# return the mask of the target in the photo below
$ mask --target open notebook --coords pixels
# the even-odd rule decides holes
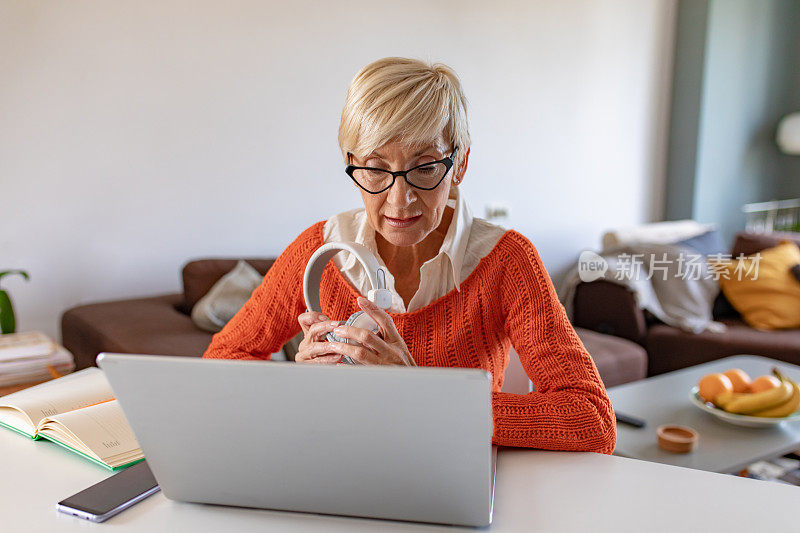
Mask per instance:
[[[47,439],[114,471],[144,459],[142,451],[102,371],[97,368],[89,368],[0,398],[0,424],[33,439]]]

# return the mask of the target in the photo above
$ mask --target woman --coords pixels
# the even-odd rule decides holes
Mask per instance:
[[[612,453],[617,433],[611,404],[592,360],[569,323],[537,251],[523,235],[472,217],[458,189],[467,171],[470,149],[465,100],[458,78],[448,66],[401,58],[384,58],[364,67],[351,82],[341,119],[339,141],[349,175],[361,193],[365,208],[342,213],[303,231],[278,258],[248,302],[212,340],[204,358],[266,359],[302,329],[304,337],[295,360],[299,363],[338,364],[344,354],[363,364],[469,367],[485,369],[493,375],[494,444],[502,445]],[[368,291],[370,283],[359,261],[340,252],[325,268],[319,290],[323,314],[306,312],[301,282],[308,259],[320,245],[333,241],[354,241],[368,246],[388,271],[387,288],[393,292],[393,303],[388,313],[358,295]],[[512,344],[537,391],[523,395],[500,392]],[[380,324],[381,336],[363,329],[338,324],[360,308]],[[332,331],[361,345],[326,341],[326,334]]]

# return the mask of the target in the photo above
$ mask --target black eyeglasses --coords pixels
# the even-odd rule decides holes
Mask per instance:
[[[456,146],[451,155],[443,159],[419,165],[407,170],[398,172],[371,167],[363,167],[348,165],[344,170],[362,190],[372,194],[378,194],[387,190],[393,186],[397,177],[402,176],[409,185],[422,190],[433,190],[440,184],[453,165],[453,159],[458,149]]]

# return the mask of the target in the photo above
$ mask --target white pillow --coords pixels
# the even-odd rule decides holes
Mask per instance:
[[[250,297],[252,292],[259,286],[263,279],[262,275],[244,260],[240,260],[234,268],[220,279],[197,303],[192,310],[191,317],[194,323],[201,329],[215,333],[221,330],[230,319],[237,313]]]
[[[630,227],[620,228],[608,231],[602,235],[602,251],[608,251],[620,247],[645,243],[662,244],[670,244],[700,235],[716,228],[715,224],[702,224],[690,219],[684,220],[659,222]]]

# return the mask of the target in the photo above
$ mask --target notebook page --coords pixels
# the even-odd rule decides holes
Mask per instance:
[[[125,417],[121,408],[116,400],[112,400],[84,408],[49,417],[43,420],[40,429],[40,433],[47,434],[50,427],[56,424],[63,426],[88,448],[91,452],[104,461],[117,455],[132,452],[141,451],[133,432]],[[57,438],[57,432],[52,433]]]
[[[97,368],[89,368],[0,398],[0,421],[3,420],[3,411],[9,408],[15,408],[22,412],[30,418],[34,427],[44,418],[84,407],[114,398],[113,393],[102,371]]]

